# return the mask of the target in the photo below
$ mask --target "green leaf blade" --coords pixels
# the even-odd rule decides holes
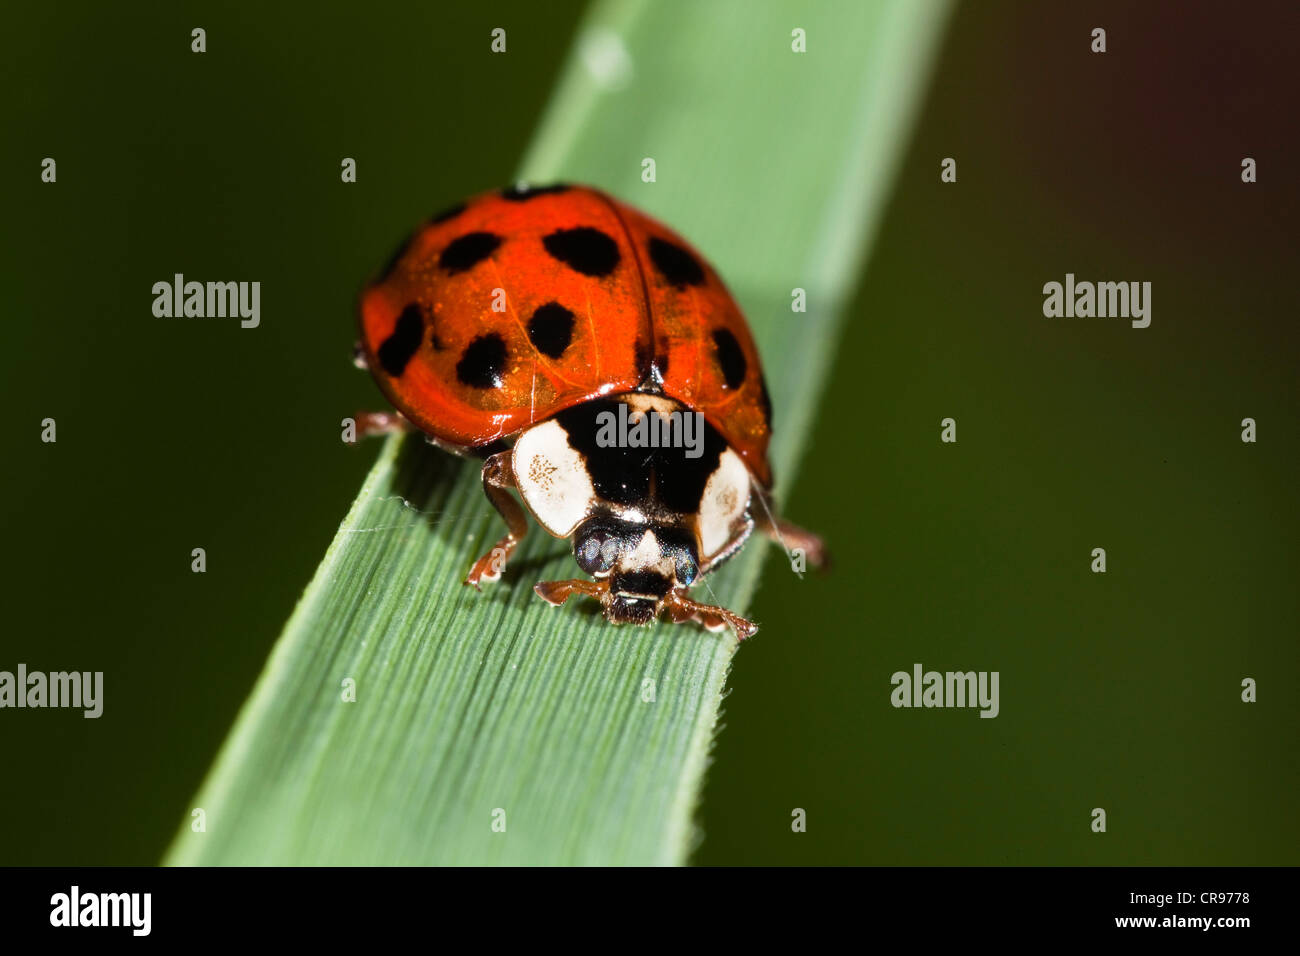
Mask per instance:
[[[166,861],[178,864],[672,864],[684,862],[693,842],[692,822],[735,640],[691,626],[611,627],[588,601],[552,609],[532,593],[533,582],[575,574],[569,551],[534,527],[502,580],[479,593],[460,584],[472,560],[492,546],[503,527],[482,494],[476,469],[414,439],[390,439],[289,622],[194,805],[207,814],[204,833],[184,823]],[[947,3],[896,2],[788,9],[781,5],[602,3],[593,8],[523,170],[525,179],[590,181],[670,222],[713,259],[748,315],[763,352],[776,410],[773,460],[783,488],[795,463],[834,342],[840,310],[881,209]],[[695,593],[742,612],[757,581],[765,545],[757,540]],[[591,44],[632,70],[625,87],[602,84]],[[791,27],[808,30],[809,53],[790,53]],[[809,312],[791,314],[790,289],[807,289]],[[658,182],[640,183],[641,159],[656,158]],[[356,702],[341,699],[347,678],[356,681]]]

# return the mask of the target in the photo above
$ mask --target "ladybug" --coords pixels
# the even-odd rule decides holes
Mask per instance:
[[[738,552],[755,528],[820,565],[824,552],[818,537],[773,517],[768,493],[773,478],[767,457],[772,413],[755,343],[740,310],[713,268],[677,234],[654,219],[594,188],[561,184],[535,187],[520,185],[477,196],[438,215],[416,230],[359,298],[359,357],[398,412],[360,416],[359,434],[416,428],[437,445],[459,454],[486,457],[481,476],[486,495],[504,519],[509,532],[469,570],[466,585],[496,580],[529,526],[512,489],[545,532],[571,540],[575,562],[588,578],[537,583],[534,591],[555,606],[578,594],[598,599],[609,622],[648,625],[661,613],[675,622],[694,620],[715,631],[730,627],[741,640],[757,631],[755,624],[724,608],[694,601],[687,590]]]

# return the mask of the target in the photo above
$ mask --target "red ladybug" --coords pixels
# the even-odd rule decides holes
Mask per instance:
[[[416,231],[360,299],[361,351],[380,388],[405,419],[388,414],[361,416],[359,431],[373,433],[413,424],[439,445],[457,453],[488,456],[481,472],[486,493],[509,527],[506,535],[470,569],[466,584],[496,580],[527,529],[526,515],[509,491],[515,489],[540,526],[555,537],[572,539],[575,562],[593,578],[538,582],[535,592],[556,606],[576,594],[597,598],[610,622],[648,624],[661,612],[675,622],[694,620],[715,631],[729,625],[742,640],[757,626],[726,609],[693,601],[687,589],[739,551],[755,527],[820,564],[823,554],[819,538],[773,517],[768,496],[771,408],[755,344],[739,308],[711,266],[671,229],[596,189],[562,185],[517,187],[478,196],[440,214]]]

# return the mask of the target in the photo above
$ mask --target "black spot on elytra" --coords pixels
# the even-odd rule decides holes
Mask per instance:
[[[446,222],[460,215],[467,208],[466,204],[462,202],[448,207],[433,216],[429,221],[432,224],[438,224]]]
[[[493,253],[502,242],[502,237],[486,232],[471,232],[452,241],[442,252],[439,259],[439,265],[448,271],[454,273],[466,271]]]
[[[652,367],[660,382],[666,381],[669,367],[669,361],[667,353],[661,353],[654,358]]]
[[[468,386],[482,389],[497,388],[503,384],[502,376],[505,368],[506,354],[506,344],[498,333],[488,333],[473,340],[465,350],[455,370],[459,381]]]
[[[760,392],[760,404],[766,421],[770,431],[772,422],[772,406],[769,392],[766,384],[765,377],[760,376],[761,391]]]
[[[705,281],[705,274],[701,265],[691,252],[676,244],[657,237],[649,239],[648,250],[653,264],[669,283],[680,288],[703,285]]]
[[[388,375],[395,377],[401,376],[409,362],[419,347],[423,338],[424,324],[422,312],[417,303],[411,303],[403,310],[398,319],[394,330],[379,347],[377,354],[380,364]]]
[[[747,363],[742,350],[736,338],[728,329],[717,329],[712,334],[719,366],[722,372],[726,386],[732,389],[738,388],[743,382],[747,373]]]
[[[571,343],[574,324],[574,313],[554,301],[539,307],[528,322],[527,328],[530,340],[537,349],[550,358],[559,359]]]
[[[598,229],[586,226],[558,230],[544,237],[543,244],[548,254],[584,275],[596,277],[608,276],[618,264],[620,257],[618,246],[614,239]]]
[[[565,183],[558,183],[542,186],[533,186],[523,183],[519,183],[502,190],[500,194],[503,199],[519,202],[526,201],[543,195],[563,193],[569,190],[570,186]]]

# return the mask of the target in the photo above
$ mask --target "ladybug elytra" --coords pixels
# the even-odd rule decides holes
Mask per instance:
[[[507,534],[469,570],[467,585],[497,580],[528,526],[513,489],[544,531],[572,541],[574,557],[585,578],[537,583],[535,592],[555,606],[578,594],[598,599],[611,622],[648,624],[661,614],[676,622],[694,620],[715,631],[730,626],[741,639],[756,632],[755,624],[724,608],[694,601],[687,590],[738,552],[754,529],[804,552],[814,566],[824,557],[819,538],[774,517],[770,505],[770,404],[754,340],[738,307],[712,267],[672,230],[631,207],[587,186],[514,187],[476,197],[435,217],[417,230],[360,298],[361,355],[397,412],[360,417],[357,428],[364,433],[414,426],[439,446],[459,454],[487,456],[481,474],[486,495],[507,523]]]

